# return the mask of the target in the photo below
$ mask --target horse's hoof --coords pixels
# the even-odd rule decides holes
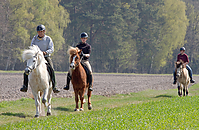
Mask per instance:
[[[84,109],[82,108],[80,108],[80,111],[84,111]]]
[[[79,111],[79,109],[75,108],[74,111]]]
[[[92,104],[88,105],[88,109],[91,110],[92,109],[92,105],[90,105]]]
[[[39,118],[39,115],[35,115],[35,118]]]
[[[46,99],[42,99],[42,103],[44,104],[48,101]]]
[[[47,116],[50,116],[52,114],[48,112],[47,111]]]

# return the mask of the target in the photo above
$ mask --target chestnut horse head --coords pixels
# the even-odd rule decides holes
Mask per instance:
[[[77,48],[70,47],[68,50],[68,54],[70,55],[69,59],[70,67],[71,83],[72,81],[74,91],[75,93],[75,98],[76,106],[75,111],[83,111],[83,105],[85,101],[84,99],[84,95],[87,88],[88,89],[89,84],[87,82],[87,76],[85,71],[82,65],[81,64],[81,57],[80,59],[81,50],[80,50]],[[91,91],[87,91],[88,99],[88,109],[90,110],[92,109],[91,100]],[[78,104],[78,103],[80,97],[81,103],[80,110]]]
[[[70,69],[75,70],[76,67],[79,66],[79,65],[81,61],[80,56],[81,52],[82,51],[77,48],[70,47],[68,51],[68,52],[70,55],[69,61],[70,65]]]

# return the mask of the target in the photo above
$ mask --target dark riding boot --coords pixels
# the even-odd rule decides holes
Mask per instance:
[[[194,81],[191,77],[190,81],[191,83],[195,83],[195,79]]]
[[[176,84],[177,82],[178,81],[174,80],[173,84]]]
[[[173,85],[174,84],[178,83],[177,82],[176,74],[176,70],[175,69],[173,73],[174,79]]]
[[[54,70],[52,70],[52,84],[53,92],[55,93],[59,93],[60,91],[61,90],[57,89],[55,78]]]
[[[28,74],[27,76],[24,72],[24,82],[22,88],[19,90],[22,92],[27,92],[28,88]]]
[[[50,64],[47,64],[47,69],[50,75],[52,82],[52,86],[54,94],[55,93],[59,93],[60,91],[61,90],[57,89],[55,78],[55,77],[54,71]]]
[[[191,84],[192,83],[196,83],[195,82],[192,77],[192,72],[193,74],[192,70],[189,65],[186,65],[186,67],[188,71],[190,79]]]
[[[88,90],[93,91],[92,87],[93,85],[92,84],[93,80],[92,73],[89,73],[88,76],[88,80],[89,86]]]
[[[67,90],[69,90],[70,86],[69,87],[70,83],[71,77],[69,73],[68,72],[67,79],[67,83],[65,87],[62,89]]]

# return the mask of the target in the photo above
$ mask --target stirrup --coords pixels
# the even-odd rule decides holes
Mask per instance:
[[[69,85],[67,85],[62,89],[66,90],[69,90]]]
[[[190,81],[191,83],[195,83],[195,81],[191,79]]]
[[[55,93],[59,93],[61,91],[55,87],[54,89],[53,87],[53,92]]]
[[[88,90],[93,91],[92,87],[89,87]]]
[[[27,92],[28,88],[24,85],[23,86],[20,90],[22,92]]]

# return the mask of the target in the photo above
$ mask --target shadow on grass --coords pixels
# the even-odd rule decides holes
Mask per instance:
[[[60,107],[55,107],[57,108],[53,108],[51,109],[62,111],[74,112],[74,110],[70,108]]]
[[[17,113],[8,112],[4,113],[1,113],[0,115],[9,116],[13,116],[21,118],[31,117],[33,116],[28,115],[23,114],[25,113]]]
[[[175,96],[165,95],[159,95],[155,97],[153,98],[173,98]]]

